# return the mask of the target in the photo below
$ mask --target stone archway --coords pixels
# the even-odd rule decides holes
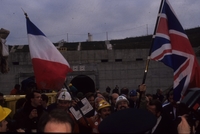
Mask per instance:
[[[73,78],[71,82],[73,86],[77,88],[78,90],[78,92],[82,92],[84,94],[88,92],[95,92],[95,85],[93,80],[89,77],[85,75],[80,75],[76,76],[75,78]]]

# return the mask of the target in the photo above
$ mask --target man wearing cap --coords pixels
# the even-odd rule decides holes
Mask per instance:
[[[69,109],[72,105],[73,100],[72,99],[71,95],[70,94],[67,90],[66,88],[62,88],[61,91],[58,96],[56,105],[55,106],[52,110],[52,107],[51,109],[47,109],[48,112],[50,112],[54,109],[56,109],[56,108],[65,110],[67,114],[69,114],[72,119],[73,119],[74,125],[73,133],[79,133],[79,127],[76,121],[76,120],[69,110]]]
[[[89,124],[89,126],[87,126],[86,122],[82,119],[84,118],[79,119],[79,123],[82,125],[92,128],[92,133],[99,133],[98,128],[99,125],[102,120],[103,120],[111,114],[111,105],[105,100],[101,100],[98,105],[97,114],[89,118],[86,118]]]
[[[129,99],[129,104],[130,108],[137,108],[138,100],[138,98],[137,91],[133,89],[133,90],[130,91],[128,101]]]
[[[127,98],[123,95],[122,95],[118,96],[118,97],[116,101],[116,111],[118,111],[124,109],[129,108],[129,102]]]

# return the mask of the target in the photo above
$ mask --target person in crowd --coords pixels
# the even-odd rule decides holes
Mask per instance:
[[[101,100],[105,100],[106,99],[102,96],[98,96],[100,97],[96,97],[95,100],[95,116],[97,113],[98,109],[98,105]]]
[[[85,94],[86,99],[88,100],[90,104],[93,108],[93,110],[92,110],[85,115],[86,117],[90,117],[95,115],[95,102],[94,93],[90,92],[89,92]]]
[[[168,98],[169,97],[168,99],[169,101],[170,102],[164,105],[163,106],[164,115],[165,113],[168,117],[169,118],[173,120],[175,120],[178,116],[178,109],[177,108],[178,104],[177,103],[173,98],[174,94],[173,96],[173,89],[169,94]]]
[[[129,94],[129,89],[126,87],[124,87],[120,89],[120,95],[125,95],[126,98],[128,98]]]
[[[173,89],[172,89],[164,96],[166,96],[165,99],[166,100],[162,103],[163,107],[167,105],[171,102],[173,101]]]
[[[11,90],[10,95],[20,95],[20,87],[22,87],[18,84],[15,84],[14,88]]]
[[[117,84],[114,89],[113,88],[112,93],[114,93],[121,94],[119,92],[119,88]]]
[[[100,91],[96,91],[94,94],[95,99],[97,97],[103,97],[103,95]]]
[[[42,105],[45,111],[47,111],[48,103],[49,99],[47,95],[46,94],[42,94],[41,96],[42,100]]]
[[[23,109],[23,107],[26,101],[26,98],[21,98],[17,100],[15,106],[15,108],[16,112],[17,112]]]
[[[14,131],[10,131],[8,127],[8,123],[7,119],[10,113],[11,113],[11,109],[8,109],[10,108],[0,106],[0,133],[12,132]],[[26,132],[22,129],[17,129],[13,132]]]
[[[162,103],[163,103],[164,97],[162,93],[162,90],[161,89],[157,89],[155,96],[156,94],[156,98],[158,98],[161,102]]]
[[[139,95],[138,100],[138,108],[145,109],[146,109],[147,106],[149,102],[149,99],[146,95],[146,85],[144,84],[140,84],[138,87],[138,91]]]
[[[146,96],[147,96],[149,101],[153,100],[153,95],[149,93],[147,93]]]
[[[105,92],[102,93],[102,94],[106,101],[110,103],[110,97],[109,93]]]
[[[58,105],[57,101],[58,102],[57,100],[59,96],[59,95],[62,91],[66,91],[66,88],[62,88],[58,91],[57,92],[57,93],[55,97],[55,102],[47,106],[47,112],[49,112],[54,109],[57,108],[57,103]]]
[[[118,99],[119,94],[115,93],[112,93],[110,97],[112,98],[110,98],[111,102],[111,109],[112,113],[116,111],[116,106],[115,108],[117,97]]]
[[[4,107],[0,106],[0,132],[7,132],[7,126],[8,122],[6,121],[6,117],[11,113],[11,109]]]
[[[125,96],[121,95],[117,97],[119,98],[116,99],[116,106],[115,104],[116,108],[116,112],[117,111],[124,109],[129,108],[129,102],[127,98]]]
[[[66,114],[70,114],[69,115],[72,119],[74,123],[74,127],[72,131],[74,133],[79,133],[79,127],[78,123],[77,123],[75,118],[69,110],[69,108],[74,104],[71,104],[75,101],[73,100],[72,99],[72,98],[70,94],[67,90],[66,88],[62,88],[60,93],[59,94],[58,99],[57,97],[57,102],[55,103],[57,103],[53,109],[51,106],[51,109],[47,109],[48,113],[49,113],[54,109],[60,109],[64,110]]]
[[[4,94],[0,92],[0,105],[2,106],[6,105],[5,104]]]
[[[133,90],[130,91],[128,101],[129,99],[129,107],[132,108],[137,108],[138,106],[137,107],[138,103],[138,96],[137,91],[133,89]]]
[[[53,109],[50,113],[46,113],[42,115],[39,121],[38,125],[37,132],[46,133],[72,133],[72,131],[74,128],[74,124],[73,120],[68,113],[67,115],[66,112],[66,111],[62,109]]]
[[[42,102],[41,93],[39,91],[35,90],[34,89],[31,93],[26,95],[26,101],[22,109],[14,114],[13,118],[16,122],[16,128],[20,128],[25,130],[25,132],[36,132],[38,122],[42,114],[45,112],[41,104]]]
[[[123,94],[119,96],[118,97],[116,101],[116,111],[122,110],[123,109],[130,108],[129,104],[130,106],[130,103],[126,96]],[[147,101],[145,93],[146,91],[146,86],[145,84],[141,84],[139,87],[139,91],[140,93],[138,95],[140,94],[141,96],[141,98],[137,98],[141,100],[138,100],[138,108],[144,108],[145,110],[147,103]]]
[[[151,100],[147,106],[147,110],[148,110],[157,117],[157,122],[155,126],[150,130],[149,134],[173,134],[177,133],[175,126],[173,123],[173,121],[166,116],[162,114],[163,111],[162,104],[159,100],[155,99],[156,100]]]
[[[103,120],[111,114],[111,105],[105,100],[101,100],[98,104],[97,112],[98,112],[97,114],[89,118],[87,118],[87,120],[89,124],[88,126],[85,121],[84,122],[83,118],[79,119],[79,123],[85,126],[86,127],[90,128],[92,129],[92,133],[99,133],[98,128],[98,127],[102,120]]]
[[[107,85],[106,92],[110,95],[111,88],[108,86]]]

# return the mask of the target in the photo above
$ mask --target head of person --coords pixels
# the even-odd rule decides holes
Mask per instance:
[[[72,133],[72,131],[74,127],[74,123],[72,119],[68,113],[66,113],[66,111],[62,109],[58,109],[58,108],[53,110],[49,113],[46,113],[42,115],[40,119],[38,124],[38,128],[37,132],[52,133]]]
[[[115,106],[117,98],[119,95],[118,93],[112,93],[111,96],[111,104]]]
[[[120,95],[122,95],[123,94],[127,96],[125,97],[128,97],[129,91],[130,90],[126,87],[123,87],[120,91]]]
[[[106,101],[109,102],[110,102],[110,97],[109,93],[105,92],[102,93],[102,94]]]
[[[102,100],[98,103],[98,107],[97,111],[99,116],[103,119],[107,117],[107,116],[111,114],[111,106],[106,100]]]
[[[19,91],[21,86],[18,84],[17,83],[14,87],[15,89]]]
[[[31,94],[31,104],[36,107],[39,106],[41,106],[42,102],[41,93],[40,92],[35,90],[35,92],[34,90]]]
[[[119,94],[119,89],[115,88],[112,90],[112,93],[116,93]]]
[[[101,96],[97,97],[95,99],[95,108],[96,112],[98,109],[99,103],[101,100],[105,100],[105,98]]]
[[[89,92],[85,94],[85,96],[93,108],[95,108],[95,100],[94,93],[90,92]]]
[[[147,110],[148,110],[154,114],[157,118],[161,115],[162,111],[162,104],[159,100],[155,99],[156,100],[151,100],[147,106]]]
[[[47,95],[46,94],[42,94],[41,96],[42,100],[42,105],[45,109],[47,107],[48,101],[49,99]]]
[[[27,102],[31,104],[33,107],[37,107],[42,105],[42,101],[41,94],[38,90],[33,90],[31,93],[26,95]]]
[[[94,95],[95,99],[97,97],[103,97],[102,93],[100,91],[96,91]]]
[[[57,106],[58,108],[68,110],[69,106],[70,108],[72,104],[72,99],[70,94],[67,90],[68,89],[62,90],[62,93],[61,91],[57,99]]]
[[[106,92],[110,94],[111,88],[108,86],[107,85]]]
[[[168,96],[167,100],[168,98],[168,102],[170,102],[172,104],[176,103],[174,100],[174,95],[173,91],[171,91],[169,92],[167,98]]]
[[[133,90],[130,91],[129,96],[129,97],[132,101],[136,102],[138,98],[137,91],[133,89]]]
[[[129,108],[129,102],[125,96],[122,95],[118,96],[118,97],[116,101],[116,106],[115,104],[116,107],[117,112],[118,111],[124,109]]]
[[[0,106],[0,132],[6,132],[7,130],[7,126],[8,122],[4,119],[10,114],[11,110],[11,109]]]
[[[162,90],[161,89],[157,89],[157,92],[155,92],[159,95],[162,95]]]

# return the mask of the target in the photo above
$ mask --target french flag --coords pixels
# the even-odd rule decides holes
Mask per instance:
[[[63,56],[57,49],[49,39],[45,36],[43,32],[36,27],[30,20],[28,17],[26,17],[27,31],[29,46],[30,54],[32,61],[33,68],[37,86],[37,88],[41,90],[44,89],[58,90],[62,88],[66,79],[67,73],[72,71],[69,64]]]
[[[151,53],[150,58],[153,60],[161,62],[173,69],[174,73],[174,81],[173,85],[174,93],[174,100],[178,101],[180,100],[186,95],[189,88],[200,88],[200,68],[193,49],[187,36],[174,11],[170,4],[167,0],[163,0],[162,4],[161,5],[161,11],[159,12],[158,19],[158,23],[153,38],[154,38],[151,50],[150,51]]]

